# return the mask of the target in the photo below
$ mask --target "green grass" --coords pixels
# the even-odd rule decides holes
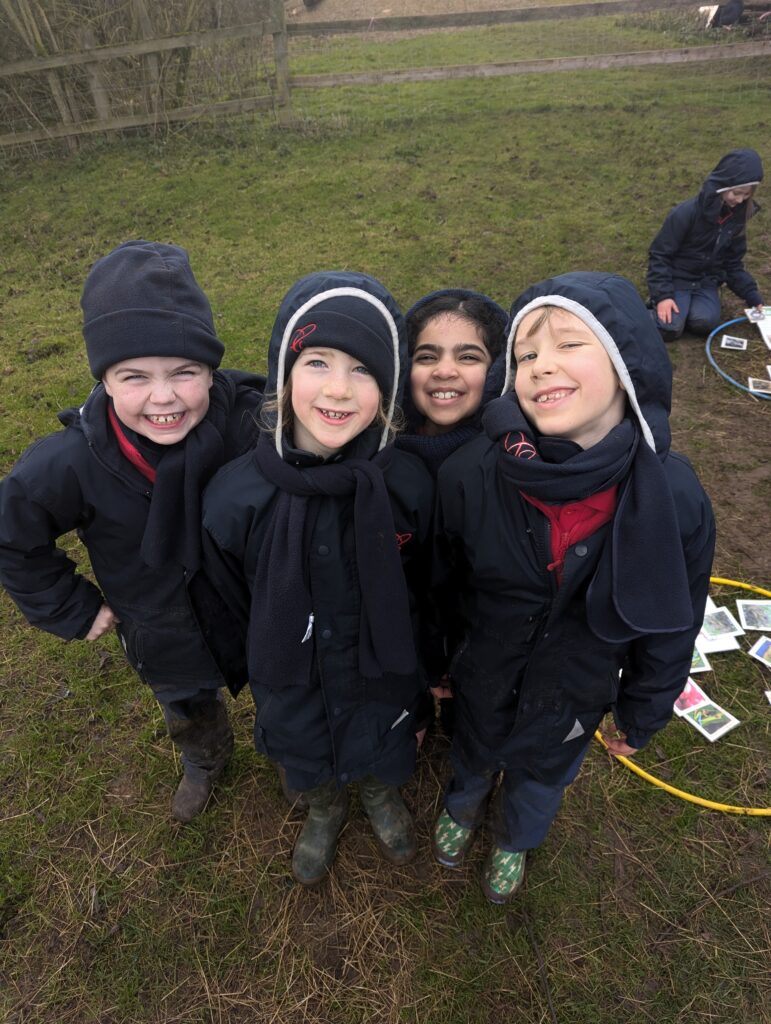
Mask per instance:
[[[184,830],[171,824],[166,808],[179,771],[156,707],[122,660],[116,641],[67,645],[27,627],[4,597],[0,717],[0,1015],[11,1024],[38,1022],[391,1022],[459,1024],[640,1021],[745,1024],[767,1020],[768,822],[700,810],[648,785],[594,747],[545,845],[531,858],[525,892],[509,912],[486,905],[476,882],[486,843],[476,846],[469,867],[451,875],[432,864],[427,842],[446,770],[443,741],[435,739],[406,795],[418,814],[421,850],[417,863],[401,870],[383,865],[359,811],[346,825],[333,878],[316,892],[299,891],[290,881],[288,857],[299,820],[284,806],[273,771],[251,750],[249,696],[233,706],[238,750],[208,814]],[[324,267],[357,267],[382,277],[404,307],[432,288],[454,284],[480,287],[505,304],[543,275],[575,268],[619,270],[643,287],[646,248],[671,203],[690,195],[726,148],[763,142],[769,135],[769,59],[701,66],[295,93],[295,127],[281,132],[265,119],[198,126],[155,141],[141,137],[86,145],[77,157],[5,158],[0,179],[1,295],[0,466],[6,470],[35,437],[56,427],[56,410],[83,401],[90,386],[79,329],[79,291],[92,260],[126,238],[145,237],[184,244],[213,305],[229,365],[262,370],[271,323],[284,292],[300,274]],[[763,515],[742,517],[738,486],[753,473],[760,509],[768,509],[768,478],[761,473],[769,409],[732,391],[704,366],[698,345],[687,341],[671,350],[676,365],[675,430],[679,446],[709,478],[720,529],[719,558],[717,569],[769,586]],[[715,672],[698,679],[743,724],[713,746],[676,721],[638,759],[672,784],[715,800],[758,806],[768,804],[769,673],[741,655],[714,655]],[[412,66],[446,53],[457,63],[535,55],[523,29],[368,44],[381,66]],[[298,53],[297,72],[348,66],[361,43],[349,39]],[[751,224],[749,265],[769,294],[771,249],[767,215]],[[637,46],[652,28],[638,22],[618,32]]]

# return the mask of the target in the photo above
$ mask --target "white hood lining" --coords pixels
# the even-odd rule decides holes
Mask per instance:
[[[288,322],[282,337],[278,359],[276,388],[278,409],[275,433],[275,446],[279,455],[283,456],[281,442],[283,431],[282,403],[285,379],[286,352],[296,324],[311,309],[323,302],[335,297],[355,297],[368,302],[380,312],[387,324],[391,335],[394,363],[393,380],[389,402],[386,412],[386,421],[377,450],[382,449],[387,443],[393,418],[400,371],[399,342],[398,330],[394,317],[382,301],[363,289],[352,287],[340,287],[327,290],[314,295],[303,304],[292,316]]]
[[[530,302],[517,313],[509,328],[506,344],[506,374],[502,394],[513,387],[512,362],[513,343],[518,325],[526,315],[535,309],[547,306],[555,306],[574,314],[595,334],[605,348],[639,422],[644,439],[652,450],[656,451],[655,441],[650,427],[642,413],[631,377],[615,341],[607,330],[586,307],[569,298],[557,294],[540,296]]]

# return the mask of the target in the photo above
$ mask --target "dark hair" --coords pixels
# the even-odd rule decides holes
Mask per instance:
[[[414,352],[418,337],[429,321],[442,314],[450,314],[473,325],[478,331],[493,360],[497,357],[503,347],[505,336],[505,324],[491,303],[481,297],[471,296],[463,297],[451,294],[442,294],[409,311],[406,318],[408,348],[411,356]]]

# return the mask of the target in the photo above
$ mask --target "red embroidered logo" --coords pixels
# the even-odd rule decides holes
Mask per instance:
[[[395,534],[397,545],[399,550],[412,539],[413,535],[412,533],[397,533]]]
[[[317,324],[308,324],[299,328],[298,328],[290,344],[290,348],[293,353],[299,353],[302,349],[304,340],[317,329]]]
[[[521,431],[514,438],[510,432],[503,439],[503,446],[506,452],[514,456],[529,459],[536,458],[538,453],[533,445]]]

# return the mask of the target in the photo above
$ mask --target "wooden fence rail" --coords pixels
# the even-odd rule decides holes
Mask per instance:
[[[17,145],[145,126],[162,126],[168,123],[274,108],[280,125],[291,121],[291,89],[400,83],[628,67],[754,57],[771,53],[771,43],[763,41],[629,53],[526,60],[502,63],[316,75],[290,76],[288,46],[289,37],[357,32],[432,30],[618,15],[693,7],[694,0],[613,0],[545,7],[296,24],[286,24],[283,0],[268,0],[263,19],[250,23],[159,38],[145,38],[112,46],[91,46],[94,34],[86,25],[78,35],[80,50],[29,58],[0,65],[0,81],[12,82],[13,77],[43,73],[55,98],[62,122],[0,135],[0,146]],[[214,47],[230,41],[255,39],[272,36],[274,70],[266,76],[270,95],[254,95],[164,109],[159,102],[158,55],[175,51]],[[145,87],[147,111],[113,115],[108,87],[100,68],[108,62],[140,56],[153,88]],[[58,70],[78,67],[88,88],[96,117],[83,119],[73,116],[56,75]],[[140,24],[144,37],[148,34],[148,19]],[[131,0],[144,11],[144,0]]]

